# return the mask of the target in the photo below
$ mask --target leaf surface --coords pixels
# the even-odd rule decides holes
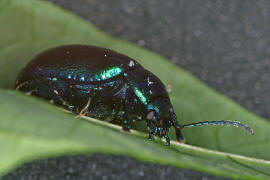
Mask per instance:
[[[0,171],[2,175],[22,163],[37,159],[68,154],[81,154],[93,152],[99,152],[119,154],[126,154],[144,161],[158,162],[164,164],[170,164],[180,167],[190,168],[215,174],[239,178],[265,178],[270,176],[270,169],[269,164],[270,156],[268,152],[270,148],[269,139],[270,126],[267,121],[249,112],[222,95],[209,88],[189,73],[175,66],[163,58],[149,51],[135,46],[130,43],[112,37],[104,33],[85,21],[47,2],[36,0],[0,0],[0,80],[0,130]],[[231,127],[201,127],[183,130],[184,135],[188,142],[195,146],[183,145],[172,145],[171,149],[157,143],[148,142],[144,136],[124,133],[107,125],[98,125],[94,123],[90,123],[82,119],[75,119],[73,115],[64,112],[47,103],[14,91],[3,89],[11,89],[19,72],[28,61],[40,52],[50,48],[65,44],[89,44],[112,49],[136,59],[140,63],[159,77],[164,83],[172,86],[171,99],[178,117],[178,121],[183,124],[205,120],[217,120],[224,119],[237,120],[255,129],[255,136],[251,136],[246,132],[240,129]],[[196,148],[194,146],[247,156],[245,157]],[[169,137],[174,137],[174,131],[172,130]],[[139,125],[137,129],[143,130]],[[251,159],[257,158],[262,160]]]

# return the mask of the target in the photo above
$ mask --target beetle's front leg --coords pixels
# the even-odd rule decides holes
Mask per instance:
[[[181,129],[181,127],[176,120],[176,117],[174,113],[174,117],[171,121],[171,122],[175,129],[176,137],[177,141],[181,143],[185,143],[185,140],[181,132],[182,127]]]
[[[166,145],[165,143],[166,146],[170,146],[170,139],[168,135],[168,133],[166,133],[164,137],[166,141]]]
[[[179,127],[177,128],[175,128],[176,136],[177,141],[181,143],[185,143],[185,140],[181,132],[181,128]]]

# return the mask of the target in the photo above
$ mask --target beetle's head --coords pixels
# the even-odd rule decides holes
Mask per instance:
[[[147,122],[147,124],[150,129],[150,133],[153,135],[161,137],[165,136],[165,139],[168,135],[169,129],[171,127],[172,123],[172,118],[176,118],[176,117],[169,99],[167,98],[159,97],[161,98],[157,98],[152,101],[147,105],[145,113],[145,118]]]
[[[182,135],[181,130],[184,128],[189,127],[193,127],[205,125],[232,125],[238,127],[240,127],[246,130],[252,135],[254,135],[254,130],[246,125],[236,121],[228,121],[224,120],[214,121],[206,121],[181,125],[178,124],[176,115],[173,110],[173,108],[168,98],[161,98],[161,97],[155,99],[149,103],[148,104],[145,112],[147,124],[150,129],[149,139],[150,138],[151,140],[153,135],[154,136],[165,137],[166,141],[166,144],[169,145],[170,144],[170,140],[168,136],[168,133],[171,126],[175,127],[176,139],[178,141],[184,143],[185,141]]]

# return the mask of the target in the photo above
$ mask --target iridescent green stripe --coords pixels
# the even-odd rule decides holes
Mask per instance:
[[[87,72],[87,69],[84,69],[84,70],[80,72],[76,72],[76,69],[70,69],[62,71],[60,75],[69,79],[84,81],[100,81],[109,79],[122,73],[123,72],[122,68],[118,67],[113,67],[111,68],[106,70],[100,71],[102,72],[97,73],[93,76],[91,75],[89,76]]]
[[[120,74],[121,72],[122,74],[122,69],[118,67],[114,67],[112,68],[111,68],[102,72],[98,75],[96,77],[97,80],[105,80],[111,78]]]
[[[136,87],[134,87],[134,91],[137,97],[139,98],[142,103],[147,104],[147,99],[141,91]]]

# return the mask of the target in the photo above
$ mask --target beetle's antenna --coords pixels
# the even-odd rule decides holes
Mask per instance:
[[[207,125],[220,125],[220,126],[224,125],[231,126],[240,127],[246,130],[250,135],[254,135],[254,130],[246,125],[243,124],[239,122],[235,121],[224,120],[220,120],[218,121],[208,121],[193,123],[188,124],[184,125],[181,125],[180,128],[183,129],[181,128],[191,127]]]

